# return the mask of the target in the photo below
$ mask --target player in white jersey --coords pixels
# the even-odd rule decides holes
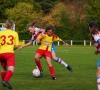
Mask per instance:
[[[100,53],[100,31],[98,30],[98,26],[96,22],[93,21],[89,23],[89,27],[90,35],[92,36],[93,44],[96,46],[97,50],[95,53],[97,54]],[[100,60],[98,60],[97,67],[96,78],[97,76],[97,82],[98,90],[100,90]]]
[[[92,40],[94,41],[92,42],[97,49],[95,52],[95,54],[96,54],[100,53],[100,30],[99,32],[98,27],[96,23],[97,22],[90,22],[89,27],[90,32]]]
[[[19,47],[19,51],[20,50],[23,48],[28,46],[32,44],[33,42],[38,36],[41,32],[44,33],[45,31],[45,29],[41,29],[41,28],[34,27],[35,22],[31,24],[29,24],[27,28],[30,33],[32,33],[32,37],[30,41],[23,46]],[[69,65],[62,60],[62,59],[57,57],[55,53],[55,47],[53,43],[52,46],[52,51],[51,49],[52,55],[52,59],[60,64],[64,66],[71,72],[72,72],[72,68],[69,66],[71,65]],[[63,41],[62,42],[66,45],[64,46],[68,46],[68,44]]]

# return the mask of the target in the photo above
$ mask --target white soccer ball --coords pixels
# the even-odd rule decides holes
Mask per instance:
[[[36,77],[40,76],[40,72],[39,69],[34,69],[32,72],[33,76]]]

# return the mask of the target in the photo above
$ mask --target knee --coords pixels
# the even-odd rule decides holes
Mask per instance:
[[[10,71],[14,72],[14,68],[16,67],[12,66],[8,66],[8,70],[12,70]]]

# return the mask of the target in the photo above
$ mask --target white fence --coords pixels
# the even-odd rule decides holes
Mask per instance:
[[[79,45],[88,46],[86,45],[90,46],[92,45],[92,44],[90,40],[64,40],[65,42],[72,46],[75,45]],[[55,45],[61,46],[59,45],[63,45],[63,43],[61,41],[57,41],[53,43],[55,43]],[[26,43],[30,41],[28,40],[20,40],[22,43],[22,41]],[[39,44],[35,41],[34,40],[33,45],[37,45]]]

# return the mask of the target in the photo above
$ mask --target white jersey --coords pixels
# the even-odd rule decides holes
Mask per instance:
[[[33,35],[32,33],[32,37],[31,39],[33,42],[36,38],[36,35],[40,32],[41,28],[35,28],[35,31]]]
[[[98,42],[99,39],[100,41],[100,31],[98,31],[97,34],[93,35],[92,35],[95,41]]]

